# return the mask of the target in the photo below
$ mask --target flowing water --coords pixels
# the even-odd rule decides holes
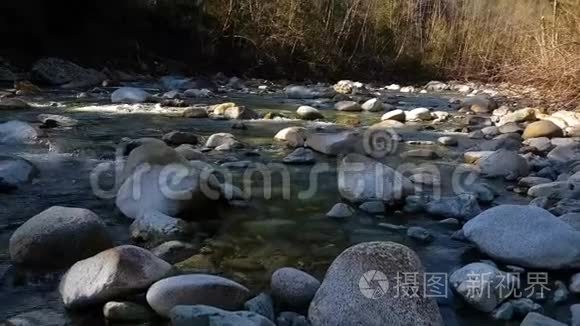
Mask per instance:
[[[71,93],[44,94],[39,102],[43,107],[27,111],[2,111],[0,122],[17,119],[36,124],[38,113],[62,114],[80,120],[78,127],[46,129],[45,141],[50,141],[51,152],[46,144],[11,147],[0,145],[0,153],[21,155],[40,168],[40,176],[33,184],[22,187],[13,193],[0,195],[0,320],[21,313],[41,308],[62,309],[56,289],[59,273],[43,273],[19,270],[11,265],[7,251],[9,237],[14,230],[29,218],[53,205],[89,208],[104,219],[119,245],[130,242],[128,228],[130,222],[115,208],[114,199],[101,199],[94,194],[89,181],[90,172],[98,165],[114,159],[116,145],[122,138],[159,137],[172,130],[190,131],[205,137],[217,132],[230,132],[249,145],[249,149],[227,153],[207,153],[211,161],[246,160],[267,164],[278,161],[292,151],[272,141],[276,132],[288,126],[310,124],[299,120],[258,120],[245,122],[247,130],[231,129],[232,122],[206,119],[187,119],[161,113],[122,113],[98,109],[104,101],[80,103]],[[421,214],[405,214],[399,211],[388,212],[383,218],[358,212],[346,221],[331,220],[324,215],[340,198],[336,183],[336,159],[317,154],[317,163],[328,163],[328,169],[316,175],[316,190],[313,196],[300,197],[299,193],[311,186],[311,166],[291,166],[286,169],[290,174],[289,183],[276,176],[272,181],[272,194],[269,198],[258,193],[268,187],[259,177],[252,182],[253,197],[248,207],[235,207],[220,211],[219,221],[204,244],[204,250],[209,251],[217,271],[240,282],[255,291],[265,288],[272,271],[283,266],[299,267],[322,279],[329,264],[344,249],[353,244],[374,240],[400,242],[414,249],[421,258],[428,272],[448,273],[467,263],[485,258],[468,244],[450,239],[456,228],[442,225]],[[449,298],[438,301],[447,325],[505,325],[461,303],[449,290]],[[232,95],[228,100],[245,105],[262,113],[277,112],[292,116],[297,106],[305,102],[285,99],[281,96]],[[463,137],[459,147],[450,149],[433,145],[425,145],[444,154],[443,158],[432,162],[439,167],[445,183],[462,160],[461,152],[475,143]],[[405,232],[381,227],[379,223],[424,227],[434,234],[435,240],[427,245],[415,242],[406,237]],[[446,109],[449,98],[413,95],[400,99],[410,108],[422,106]],[[401,131],[405,140],[435,140],[454,126],[452,122],[436,130],[412,131]],[[330,108],[322,111],[329,121],[358,116],[364,126],[380,121],[380,113],[342,114]],[[501,195],[495,203],[528,203],[526,199],[505,191],[503,182],[494,182]],[[102,325],[98,312],[77,313],[78,325]],[[392,166],[401,163],[397,154],[381,159]],[[240,181],[245,170],[233,171],[234,181]],[[398,152],[422,146],[400,144]],[[555,308],[550,310],[552,315],[560,315],[568,312]],[[103,183],[110,184],[114,176],[106,173]],[[59,106],[48,106],[46,99],[57,102]],[[219,103],[227,100],[211,99],[208,103]],[[452,194],[448,186],[443,188],[444,194]],[[284,192],[290,190],[290,198],[284,198]],[[94,105],[90,111],[86,105]]]

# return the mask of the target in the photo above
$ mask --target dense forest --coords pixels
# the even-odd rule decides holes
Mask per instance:
[[[67,57],[94,64],[138,65],[152,70],[151,63],[164,62],[163,69],[188,69],[193,72],[214,71],[218,67],[228,73],[297,79],[320,78],[341,78],[417,80],[422,77],[454,79],[473,78],[538,86],[558,97],[573,98],[577,96],[580,77],[580,2],[576,0],[324,0],[317,1],[293,0],[262,1],[258,0],[192,0],[56,1],[25,0],[21,1],[3,1],[0,5],[0,32],[3,42],[0,54],[14,61],[25,61],[48,55]]]

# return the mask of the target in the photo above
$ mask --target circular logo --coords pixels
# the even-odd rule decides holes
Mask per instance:
[[[365,132],[363,136],[363,148],[366,154],[376,159],[385,157],[396,152],[400,137],[397,133],[390,129],[386,129],[386,130],[369,128]]]
[[[359,281],[359,288],[362,294],[367,298],[375,300],[379,299],[384,296],[387,292],[389,287],[389,283],[385,274],[379,271],[372,270],[363,274]]]

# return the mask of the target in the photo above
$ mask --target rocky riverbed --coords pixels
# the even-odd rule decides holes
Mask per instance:
[[[468,84],[433,82],[423,86],[375,85],[344,81],[333,84],[285,84],[263,80],[216,77],[201,79],[168,76],[158,79],[126,76],[111,83],[109,75],[58,61],[36,65],[32,75],[52,85],[40,87],[25,80],[0,90],[0,318],[12,325],[100,325],[107,324],[197,325],[555,325],[580,323],[580,273],[580,181],[580,116],[572,112],[529,107],[500,90]]]

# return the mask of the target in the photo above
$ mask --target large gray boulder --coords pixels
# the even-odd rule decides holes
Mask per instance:
[[[212,207],[212,200],[217,200],[220,196],[218,186],[213,180],[215,176],[205,170],[194,166],[178,164],[164,165],[141,166],[124,182],[117,193],[116,204],[120,211],[126,216],[132,219],[139,218],[148,212],[155,211],[174,217],[181,217],[188,220],[198,218],[201,211]]]
[[[16,120],[12,120],[4,123],[0,123],[0,144],[27,144],[35,142],[39,136],[39,131],[28,123]]]
[[[153,284],[149,289],[146,296],[148,304],[161,316],[168,317],[172,308],[182,305],[207,305],[229,310],[234,310],[242,308],[244,303],[249,297],[250,293],[247,288],[234,281],[218,276],[202,274],[190,274],[167,278]]]
[[[23,184],[29,183],[32,179],[38,175],[38,170],[33,164],[26,160],[22,158],[15,156],[6,156],[0,155],[0,181],[3,185],[15,188]]]
[[[113,243],[102,220],[94,213],[86,209],[55,206],[42,212],[28,220],[13,233],[9,242],[9,251],[12,262],[29,266],[58,268],[69,266],[77,261],[91,256],[108,248],[112,247]]]
[[[170,317],[172,326],[253,326],[276,326],[273,322],[262,316],[256,313],[247,311],[238,311],[234,312],[223,310],[218,308],[205,305],[180,305],[173,308],[170,313]]]
[[[380,200],[388,203],[397,201],[403,199],[414,192],[414,187],[411,181],[395,170],[388,166],[370,158],[357,154],[349,154],[340,161],[338,169],[338,185],[339,191],[342,197],[350,201],[358,203],[375,200]]]
[[[289,127],[279,131],[274,137],[275,139],[283,142],[288,145],[288,147],[294,148],[303,146],[307,135],[306,129],[302,127]]]
[[[152,166],[155,165],[163,166],[173,164],[178,164],[187,165],[188,161],[178,152],[172,148],[168,146],[162,141],[157,139],[144,138],[142,139],[134,140],[126,145],[129,148],[132,144],[139,145],[131,150],[124,166],[122,178],[124,180],[132,175],[136,169],[148,165]]]
[[[173,268],[170,264],[156,257],[147,250],[135,246],[124,245],[107,250],[87,259],[78,262],[71,267],[62,278],[59,289],[65,308],[80,308],[95,304],[105,303],[114,299],[119,298],[147,289],[150,285],[168,275]]]
[[[505,178],[509,180],[513,180],[522,177],[528,176],[530,170],[529,165],[526,159],[514,152],[501,149],[479,160],[478,165],[481,173],[486,177],[492,178],[497,177]]]
[[[501,205],[485,211],[464,225],[463,232],[466,238],[472,242],[483,252],[493,258],[508,264],[531,268],[555,270],[559,269],[580,267],[580,232],[542,208],[530,206],[510,205]]]
[[[346,326],[357,325],[378,326],[389,325],[393,326],[404,325],[444,325],[437,305],[434,299],[423,296],[401,295],[395,284],[402,273],[417,273],[417,280],[422,280],[424,276],[424,271],[418,256],[410,249],[402,245],[390,242],[370,242],[356,245],[347,249],[336,258],[328,270],[320,288],[316,294],[310,306],[308,316],[312,326]],[[420,281],[417,285],[419,293],[424,293],[424,283]]]

